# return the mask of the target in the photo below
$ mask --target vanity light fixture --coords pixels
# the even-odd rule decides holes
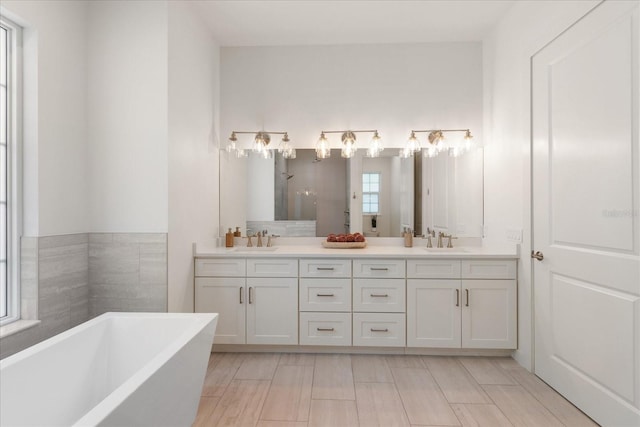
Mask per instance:
[[[261,155],[266,159],[272,157],[272,150],[268,147],[270,143],[272,134],[277,135],[283,135],[282,141],[279,150],[284,153],[286,152],[285,158],[295,158],[295,149],[290,144],[290,140],[287,132],[247,131],[232,131],[231,135],[229,139],[230,143],[226,149],[229,152],[235,152],[238,158],[247,156],[248,154],[247,150],[238,148],[237,141],[238,140],[237,135],[242,134],[251,134],[255,135],[252,147],[253,152]]]
[[[341,133],[342,146],[341,155],[344,158],[352,158],[356,151],[356,133],[372,133],[374,134],[367,152],[367,157],[378,157],[380,153],[383,149],[381,143],[381,139],[377,130],[343,130],[339,131],[322,131],[316,146],[316,152],[318,159],[327,159],[330,155],[329,143],[326,134],[333,133]]]
[[[409,139],[405,148],[401,149],[400,154],[401,157],[409,157],[420,150],[420,144],[415,134],[418,133],[428,133],[428,145],[424,153],[424,157],[434,157],[446,150],[450,156],[456,157],[470,150],[472,146],[471,141],[473,137],[469,129],[431,129],[429,130],[412,130]],[[445,139],[444,132],[465,132],[464,143],[458,143],[454,141],[450,144],[444,143]]]

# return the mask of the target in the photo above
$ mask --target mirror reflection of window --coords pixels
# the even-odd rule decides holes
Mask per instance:
[[[363,214],[379,214],[380,200],[380,190],[381,174],[376,172],[377,173],[362,173],[362,187],[363,185],[362,194],[363,206],[362,210]]]

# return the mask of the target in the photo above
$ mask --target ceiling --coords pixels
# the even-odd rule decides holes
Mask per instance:
[[[457,42],[480,41],[508,10],[515,0],[431,0],[413,1],[397,0],[393,1],[339,0],[193,0],[192,4],[207,23],[220,46],[261,46],[396,43]]]

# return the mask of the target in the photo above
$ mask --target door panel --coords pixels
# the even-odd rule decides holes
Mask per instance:
[[[638,52],[638,2],[607,1],[602,3],[532,58],[533,206],[533,247],[544,254],[544,260],[534,262],[535,348],[535,373],[602,425],[640,425],[640,272],[640,240],[639,205],[640,195],[638,129]]]
[[[515,349],[517,344],[516,297],[516,280],[462,280],[461,306],[462,310],[462,348],[496,348]]]
[[[407,284],[407,347],[415,347],[461,348],[460,280],[408,279]]]
[[[214,344],[245,344],[245,317],[246,295],[245,278],[234,277],[230,278],[208,278],[195,278],[195,313],[219,313],[218,321],[214,340]]]
[[[559,363],[583,373],[596,383],[630,400],[634,397],[633,377],[628,374],[634,371],[634,353],[633,349],[634,339],[634,306],[639,298],[601,286],[551,272],[549,297],[550,313],[550,325],[553,336],[555,357]]]
[[[298,278],[247,278],[247,289],[249,294],[247,300],[247,344],[298,344]]]

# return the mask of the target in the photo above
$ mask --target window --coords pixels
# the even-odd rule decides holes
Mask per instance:
[[[363,208],[362,210],[363,214],[379,214],[380,178],[381,173],[363,173],[362,177],[363,193]]]
[[[19,158],[17,107],[18,103],[18,67],[17,50],[20,33],[18,27],[3,17],[0,21],[0,324],[4,324],[19,318],[19,248],[20,230],[19,225],[20,199],[18,192]]]

